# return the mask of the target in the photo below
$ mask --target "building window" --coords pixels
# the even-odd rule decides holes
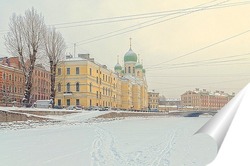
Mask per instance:
[[[98,74],[98,69],[97,72]]]
[[[61,92],[61,84],[59,82],[58,87],[58,92]]]
[[[67,99],[67,106],[70,106],[70,99]]]
[[[61,68],[58,68],[58,72],[57,70],[59,76],[60,74],[61,76]]]
[[[100,100],[101,98],[101,91],[100,93]]]
[[[97,77],[96,77],[96,81],[97,85],[98,83],[99,78]]]
[[[80,87],[78,86],[80,86],[78,82],[76,84],[76,91],[79,92],[80,91]]]
[[[3,79],[5,79],[5,73],[3,73]]]
[[[97,99],[99,94],[97,90],[96,92],[96,98],[97,96]]]
[[[80,105],[80,100],[78,99],[76,99],[76,105]]]
[[[100,79],[100,85],[102,82],[100,77]]]
[[[131,73],[131,69],[132,68],[128,67],[128,73]]]
[[[9,75],[9,80],[11,80],[11,75]]]
[[[90,106],[92,106],[92,100],[90,98]]]
[[[79,67],[76,67],[76,74],[79,74]]]
[[[70,92],[70,83],[67,83],[67,92]]]
[[[70,68],[67,68],[67,75],[70,75]]]
[[[90,75],[92,75],[92,69],[91,68],[89,69]]]
[[[58,105],[61,106],[61,99],[58,99]]]

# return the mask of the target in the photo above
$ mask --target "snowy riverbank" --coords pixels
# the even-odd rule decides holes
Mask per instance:
[[[94,117],[106,113],[97,111],[87,111],[82,113],[58,116],[47,116],[61,121],[56,123],[49,121],[44,122],[26,121],[26,125],[19,124],[12,128],[3,128],[0,131],[0,160],[2,165],[15,166],[17,165],[22,166],[53,166],[57,165],[64,166],[74,165],[75,166],[81,165],[121,166],[134,165],[132,166],[159,165],[169,165],[173,166],[188,165],[192,165],[202,166],[214,157],[216,153],[216,148],[213,141],[202,135],[192,136],[209,118],[195,118],[173,117],[136,117],[107,121],[93,121]]]

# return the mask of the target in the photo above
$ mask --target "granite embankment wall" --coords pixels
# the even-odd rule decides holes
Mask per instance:
[[[0,123],[3,122],[21,121],[34,120],[47,120],[48,118],[44,117],[40,117],[38,116],[55,115],[62,115],[74,113],[78,113],[80,111],[36,111],[18,110],[8,111],[0,110]]]
[[[23,114],[12,112],[0,110],[0,122],[5,122],[20,121],[35,120],[46,120],[46,118],[37,117],[30,115]]]

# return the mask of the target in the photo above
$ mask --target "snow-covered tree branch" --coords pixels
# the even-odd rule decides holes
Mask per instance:
[[[34,8],[26,10],[24,16],[20,15],[18,17],[15,13],[10,19],[9,27],[9,31],[5,38],[5,44],[8,51],[13,55],[18,57],[25,77],[25,91],[23,101],[26,104],[30,102],[30,98],[32,85],[32,75],[37,57],[42,50],[43,44],[43,35],[45,31],[46,27],[44,21],[43,15],[37,13],[37,12]]]
[[[56,73],[56,69],[58,64],[63,57],[65,53],[66,47],[66,43],[65,45],[64,39],[61,34],[54,28],[47,28],[46,33],[44,33],[44,45],[45,53],[47,56],[49,60],[50,67],[51,81],[51,94],[50,96],[53,101],[52,106],[53,108],[54,106],[54,102],[56,90],[55,81]]]

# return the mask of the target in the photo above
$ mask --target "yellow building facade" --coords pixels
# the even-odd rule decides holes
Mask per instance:
[[[86,107],[96,106],[101,107],[105,107],[116,108],[126,110],[147,110],[148,104],[147,89],[147,85],[145,77],[145,71],[142,67],[142,64],[138,65],[137,59],[137,55],[130,50],[124,55],[124,67],[121,66],[118,61],[114,71],[109,69],[108,69],[106,65],[102,65],[94,61],[94,59],[90,58],[89,54],[78,54],[78,57],[67,56],[65,60],[61,62],[57,67],[56,86],[56,95],[55,104],[66,107],[72,105],[80,105]],[[128,53],[136,56],[136,58],[128,58]]]

